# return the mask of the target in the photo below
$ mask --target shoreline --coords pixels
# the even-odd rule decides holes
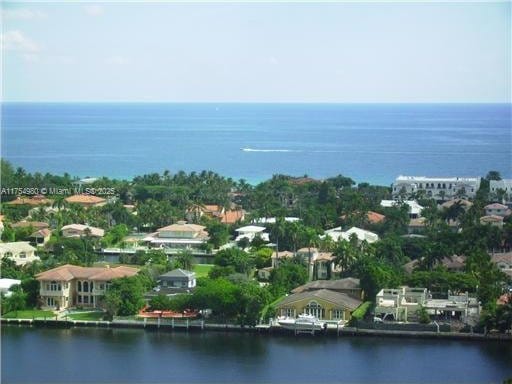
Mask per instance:
[[[277,327],[239,326],[241,325],[206,323],[202,321],[186,324],[182,322],[161,324],[153,322],[145,323],[146,322],[104,321],[66,320],[44,319],[5,319],[1,318],[0,324],[10,326],[52,328],[77,328],[130,329],[140,329],[145,331],[196,332],[240,332],[271,336],[276,335],[298,337],[341,337],[345,336],[362,337],[388,337],[422,339],[457,340],[487,341],[498,342],[512,342],[512,335],[502,334],[487,334],[444,332],[414,331],[360,329],[354,327],[332,328],[322,331],[304,334],[295,334],[290,330]]]

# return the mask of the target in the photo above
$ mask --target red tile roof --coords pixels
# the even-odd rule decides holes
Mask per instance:
[[[121,266],[113,268],[105,267],[84,267],[67,264],[38,274],[37,273],[36,279],[40,281],[42,280],[47,281],[53,280],[58,281],[69,281],[76,278],[83,279],[107,281],[118,278],[134,276],[139,272],[139,269],[125,266]]]

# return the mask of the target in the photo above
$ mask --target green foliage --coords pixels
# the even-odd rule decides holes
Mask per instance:
[[[149,302],[149,306],[151,310],[167,310],[171,308],[171,301],[167,296],[163,294],[159,294],[151,299]]]
[[[105,247],[120,245],[125,237],[128,235],[129,231],[128,227],[124,224],[119,224],[110,229],[101,240],[102,245]]]
[[[12,294],[8,297],[2,297],[2,306],[1,304],[2,313],[6,313],[14,311],[14,312],[28,308],[27,307],[27,294],[20,289],[12,290]]]
[[[351,317],[349,324],[352,326],[356,325],[358,320],[363,320],[366,316],[369,311],[372,307],[373,306],[373,302],[369,301],[365,301],[358,307],[352,312]]]
[[[354,266],[353,269],[354,275],[360,279],[360,284],[365,294],[369,299],[373,299],[380,290],[384,288],[396,288],[401,284],[402,278],[400,272],[386,263],[372,259],[368,257],[361,258]]]
[[[251,255],[241,249],[236,247],[226,249],[222,250],[217,253],[214,259],[214,264],[223,267],[231,266],[234,268],[235,272],[248,274],[253,267],[254,266],[254,262]]]
[[[255,264],[256,268],[260,269],[263,268],[271,266],[271,261],[272,263],[271,257],[273,252],[272,249],[268,248],[261,248],[254,252],[253,257]]]
[[[294,288],[306,283],[308,279],[308,272],[306,267],[301,264],[298,264],[290,262],[286,262],[281,264],[278,268],[274,268],[270,274],[270,288],[273,295],[275,297],[282,295],[289,292]]]
[[[421,305],[418,311],[419,322],[423,324],[429,324],[430,322],[430,317],[428,313],[426,308],[422,306]]]
[[[212,245],[216,249],[227,243],[229,239],[229,231],[227,226],[215,220],[211,220],[206,224],[206,229],[209,235],[208,243]]]
[[[405,284],[406,284],[412,287],[423,287],[427,288],[431,291],[444,293],[449,290],[453,292],[475,292],[478,284],[476,277],[470,274],[458,272],[450,272],[440,268],[429,271],[414,271],[410,276],[405,279]]]
[[[186,250],[180,250],[173,258],[173,260],[175,264],[175,268],[180,268],[182,269],[191,271],[193,268],[195,264],[195,260],[193,255],[190,251]]]
[[[144,279],[137,276],[114,279],[104,298],[104,302],[108,313],[111,315],[127,316],[134,315],[144,306],[144,300],[143,295],[147,289],[143,281]]]
[[[31,308],[35,308],[38,304],[39,293],[40,287],[40,283],[34,278],[28,278],[21,281],[21,289],[26,295],[26,307]]]

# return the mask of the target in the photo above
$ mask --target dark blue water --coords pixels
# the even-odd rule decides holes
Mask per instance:
[[[490,170],[496,170],[506,177],[512,177],[511,104],[505,104],[358,104],[120,104],[116,103],[62,104],[57,103],[2,104],[2,157],[33,172],[68,173],[79,176],[104,176],[124,178],[151,172],[212,170],[235,179],[243,178],[253,182],[264,180],[278,172],[298,176],[306,174],[319,178],[343,174],[358,180],[389,185],[398,174],[437,176],[483,176]],[[241,148],[253,149],[244,152]]]
[[[147,332],[142,330],[104,329],[48,329],[8,326],[2,326],[2,383],[85,383],[90,382],[113,383],[199,382],[220,383],[337,383],[341,382],[358,383],[502,383],[504,379],[512,377],[512,343],[424,340],[391,338],[319,337],[303,337],[212,332],[194,333]]]

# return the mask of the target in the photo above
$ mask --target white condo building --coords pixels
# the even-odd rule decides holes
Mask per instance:
[[[491,195],[497,196],[501,189],[504,193],[502,197],[503,201],[501,202],[505,203],[509,203],[512,202],[512,179],[503,179],[498,181],[494,180],[490,180],[490,187],[489,187]]]
[[[396,179],[392,186],[392,194],[395,199],[402,193],[409,195],[420,191],[424,191],[426,196],[439,200],[449,200],[458,196],[463,197],[474,198],[480,186],[480,177],[437,177],[433,178],[421,176],[404,176],[400,175]]]

